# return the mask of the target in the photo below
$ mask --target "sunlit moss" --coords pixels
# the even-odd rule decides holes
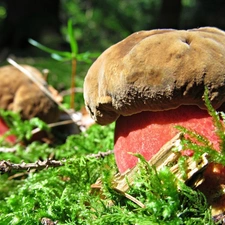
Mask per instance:
[[[170,169],[165,167],[158,171],[147,163],[141,155],[135,155],[140,159],[139,167],[141,168],[134,178],[134,182],[130,186],[128,193],[142,203],[145,207],[141,207],[112,188],[112,182],[117,171],[115,162],[114,155],[110,155],[104,158],[92,158],[88,156],[91,153],[103,152],[113,148],[114,124],[104,127],[95,125],[86,131],[78,135],[70,136],[67,140],[65,144],[51,147],[46,144],[35,142],[25,147],[19,147],[15,153],[0,153],[1,159],[10,159],[14,162],[19,162],[23,160],[27,162],[31,162],[39,159],[46,159],[50,154],[54,155],[55,159],[64,160],[64,166],[56,168],[50,168],[34,173],[22,172],[20,176],[12,178],[16,173],[2,176],[0,181],[4,184],[0,188],[0,202],[1,206],[0,211],[0,224],[40,224],[41,218],[46,217],[59,224],[94,224],[98,225],[109,224],[115,225],[120,224],[138,224],[183,225],[181,224],[197,225],[214,224],[211,213],[211,209],[208,205],[204,195],[200,192],[193,189],[177,179]],[[193,149],[198,157],[205,151],[213,156],[209,159],[224,163],[224,156],[212,149],[207,140],[195,133],[190,133],[193,137],[200,141],[200,146],[187,139],[181,140],[181,146]],[[91,186],[100,176],[102,180],[102,193],[94,193]],[[186,158],[182,157],[179,163],[184,166]],[[184,128],[181,128],[182,132],[190,132]]]

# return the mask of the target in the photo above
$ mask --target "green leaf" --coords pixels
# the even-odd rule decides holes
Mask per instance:
[[[36,117],[34,117],[29,120],[28,121],[31,126],[40,128],[41,130],[50,131],[50,129],[46,123],[40,119]]]
[[[72,59],[72,55],[69,56],[71,57],[63,57],[57,54],[53,53],[52,55],[51,53],[51,57],[56,60],[59,61],[63,62],[68,61],[70,61]]]
[[[76,57],[78,53],[78,45],[76,39],[74,37],[74,32],[72,24],[72,20],[70,18],[68,21],[68,32],[70,45],[73,56],[73,57],[77,58]]]
[[[83,62],[90,63],[92,62],[91,58],[97,58],[100,54],[101,53],[97,53],[83,52],[85,53],[81,53],[77,55],[77,60]]]
[[[65,52],[52,49],[45,46],[32,39],[28,39],[28,42],[32,45],[44,51],[52,54],[56,54],[62,56],[62,57],[71,58],[71,53],[69,52]]]

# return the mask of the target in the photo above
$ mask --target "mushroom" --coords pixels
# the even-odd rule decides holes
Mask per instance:
[[[177,124],[186,126],[188,128],[193,129],[209,138],[218,149],[218,140],[213,131],[214,129],[212,120],[208,114],[203,99],[204,89],[206,86],[209,90],[209,97],[215,109],[221,108],[225,100],[225,32],[216,28],[210,27],[204,27],[199,29],[183,30],[163,29],[147,31],[140,31],[129,36],[120,42],[112,46],[100,55],[90,68],[85,78],[84,85],[84,97],[86,107],[93,119],[99,124],[104,125],[116,121],[115,137],[115,145],[114,149],[117,165],[121,173],[135,166],[137,159],[128,152],[139,152],[148,160],[168,141],[178,132],[173,126]]]
[[[59,111],[58,106],[53,100],[48,97],[41,91],[37,85],[32,82],[32,81],[16,68],[10,65],[0,67],[0,108],[6,110],[11,110],[19,113],[23,119],[29,119],[33,117],[38,117],[44,121],[48,123],[54,122],[58,120],[59,115]],[[41,82],[42,82],[44,86],[46,82],[45,82],[42,75],[40,71],[33,67],[27,65],[23,65],[24,68],[30,72]]]

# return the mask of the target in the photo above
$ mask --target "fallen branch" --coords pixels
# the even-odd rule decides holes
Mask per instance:
[[[87,157],[96,158],[103,158],[109,155],[114,154],[114,150],[109,150],[106,152],[99,152],[96,154],[91,154],[87,155]]]
[[[39,160],[35,162],[31,163],[27,163],[23,162],[19,164],[16,164],[9,161],[3,160],[0,161],[0,174],[9,173],[14,170],[18,171],[23,170],[27,170],[28,173],[31,169],[39,170],[46,169],[50,167],[58,167],[63,166],[66,161],[67,160],[57,160],[47,159],[43,161],[41,161]],[[99,158],[103,158],[114,153],[114,151],[112,150],[110,150],[106,152],[100,152],[96,154],[90,154],[86,156],[88,157]]]
[[[63,161],[60,161],[48,159],[43,161],[38,160],[37,162],[31,163],[26,163],[22,162],[21,164],[16,164],[12,163],[9,161],[4,160],[0,161],[0,174],[9,173],[14,170],[27,170],[28,172],[32,169],[40,170],[43,169],[51,167],[56,167],[63,166]]]

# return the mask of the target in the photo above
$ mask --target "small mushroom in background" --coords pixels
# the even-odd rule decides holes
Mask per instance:
[[[142,154],[148,160],[159,151],[161,147],[175,136],[178,132],[173,125],[180,125],[193,130],[207,137],[213,144],[215,148],[219,150],[218,138],[215,134],[212,120],[207,111],[203,100],[204,88],[208,87],[210,101],[215,109],[223,110],[225,99],[225,32],[216,28],[210,27],[204,27],[199,29],[183,30],[164,29],[160,30],[142,31],[133,34],[125,39],[109,48],[93,63],[86,76],[84,84],[84,96],[86,107],[95,122],[104,125],[116,121],[114,150],[117,165],[120,173],[124,173],[135,166],[138,159],[129,152]]]
[[[59,112],[58,105],[51,99],[45,95],[35,83],[34,83],[20,71],[16,68],[10,65],[0,67],[0,108],[6,110],[11,110],[19,113],[23,119],[29,119],[33,117],[38,117],[47,123],[51,123],[57,121],[59,117]],[[33,76],[41,82],[47,87],[46,83],[40,71],[33,67],[26,65],[22,65],[25,69],[32,73]]]
[[[22,119],[30,119],[34,117],[38,117],[47,123],[52,123],[58,121],[60,113],[60,111],[57,104],[51,99],[32,81],[14,66],[8,65],[6,66],[0,67],[0,108],[5,110],[9,110],[20,113]],[[40,71],[33,67],[27,65],[23,65],[23,68],[30,72],[34,77],[48,89],[48,86],[42,75]],[[0,134],[2,134],[9,129],[7,127],[2,118],[0,121]],[[8,138],[10,142],[14,142],[16,138]],[[55,94],[54,88],[50,87],[51,92],[53,89]]]

